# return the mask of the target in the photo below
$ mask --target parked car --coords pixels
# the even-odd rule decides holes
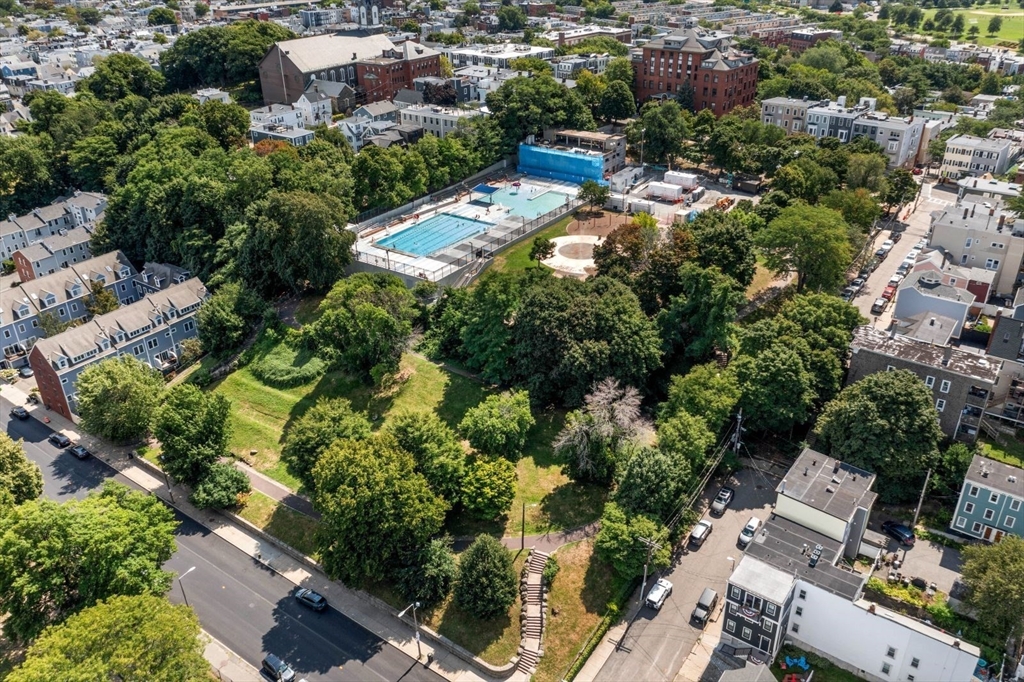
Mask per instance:
[[[20,420],[25,420],[29,419],[29,413],[24,407],[20,406],[14,406],[10,411],[11,416]]]
[[[912,170],[912,174],[916,176],[921,175],[924,171],[920,168],[916,167]]]
[[[903,232],[895,230],[890,230],[890,240],[895,243],[895,242],[899,242],[902,237]]]
[[[705,588],[700,597],[691,615],[691,619],[700,623],[702,627],[706,625],[707,621],[713,612],[718,600],[718,596],[716,592],[710,588]]]
[[[887,300],[892,300],[896,294],[897,287],[890,285],[885,288],[885,289],[881,295],[881,297]]]
[[[916,537],[913,530],[907,526],[893,521],[885,521],[881,527],[884,532],[898,541],[902,544],[909,546],[913,546],[916,540]]]
[[[840,296],[843,300],[849,302],[855,297],[857,292],[852,287],[848,286],[843,289]]]
[[[646,601],[646,605],[656,610],[660,610],[668,597],[671,593],[673,587],[671,582],[663,578],[657,580],[654,585],[648,593]]]
[[[91,454],[86,448],[79,444],[77,444],[67,448],[67,451],[75,457],[80,460],[84,460],[90,457]]]
[[[888,251],[884,249],[880,248],[875,251],[875,257],[880,260],[884,260],[888,255]]]
[[[898,287],[904,278],[904,276],[899,274],[894,274],[888,282],[888,286],[894,286]]]
[[[701,519],[694,527],[691,532],[689,540],[691,544],[698,547],[701,546],[710,535],[713,529],[713,525],[711,521],[706,519]]]
[[[905,261],[910,261],[912,260],[915,264],[917,259],[921,252],[921,250],[917,248],[913,248],[906,256]]]
[[[295,593],[295,598],[297,602],[318,612],[324,610],[327,606],[327,600],[320,594],[308,588],[300,588]]]
[[[874,302],[871,308],[871,313],[875,315],[880,315],[884,313],[888,305],[889,301],[884,298],[877,298]]]
[[[72,444],[71,440],[65,435],[59,432],[54,432],[48,437],[48,441],[52,444],[60,448],[67,448]]]
[[[855,290],[859,294],[862,290],[866,283],[866,280],[861,278],[856,278],[851,282],[849,286]]]
[[[881,245],[880,249],[884,250],[888,253],[893,247],[895,243],[892,239],[886,239]]]
[[[735,492],[731,487],[722,487],[718,493],[710,508],[711,513],[717,515],[721,515],[733,500]]]
[[[927,241],[927,240],[922,239],[916,244],[914,248],[918,250],[922,250],[928,246]]]
[[[761,520],[756,517],[751,517],[739,535],[738,541],[741,546],[746,547],[753,539],[761,524]]]
[[[904,276],[914,267],[914,262],[903,261],[898,267],[896,273]]]
[[[280,658],[272,654],[268,654],[262,661],[261,672],[262,675],[273,682],[292,682],[295,678],[294,670]]]

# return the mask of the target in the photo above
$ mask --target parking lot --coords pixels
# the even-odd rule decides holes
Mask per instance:
[[[895,552],[897,557],[902,562],[899,571],[905,576],[912,578],[921,578],[928,584],[934,583],[939,591],[949,594],[954,582],[959,580],[962,560],[960,550],[918,538],[913,547],[908,547],[891,538],[885,552],[890,556]],[[887,579],[890,568],[884,565],[875,572],[873,576],[883,580]],[[882,533],[878,519],[871,521],[870,528]]]
[[[652,214],[661,222],[666,225],[670,225],[675,221],[677,212],[681,210],[695,210],[703,211],[713,207],[720,198],[727,197],[733,199],[733,207],[739,200],[749,200],[756,204],[761,199],[760,195],[755,195],[728,188],[725,184],[721,184],[707,177],[702,175],[698,185],[705,188],[705,193],[698,201],[689,206],[682,202],[675,203],[664,200],[650,200],[652,204]],[[631,203],[648,201],[648,193],[645,185],[638,191],[629,193],[627,201]],[[661,174],[654,177],[660,178]]]
[[[663,576],[673,583],[673,591],[659,612],[645,606],[640,609],[617,649],[608,659],[595,678],[602,681],[617,682],[624,680],[670,680],[674,678],[701,635],[701,627],[691,623],[690,617],[696,602],[706,586],[718,591],[720,601],[714,616],[719,617],[728,577],[735,563],[743,555],[738,540],[739,533],[752,515],[765,520],[775,499],[775,489],[779,479],[747,467],[726,481],[712,482],[705,492],[704,506],[708,507],[722,484],[735,489],[735,498],[721,517],[703,516],[712,520],[714,530],[702,546],[685,550],[676,563],[664,572]],[[708,623],[708,628],[714,628],[716,623]],[[640,595],[634,595],[633,605]]]

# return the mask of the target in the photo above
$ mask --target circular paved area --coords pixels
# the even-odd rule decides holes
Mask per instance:
[[[555,244],[555,251],[553,256],[543,261],[544,264],[558,271],[571,275],[584,277],[588,275],[587,269],[594,267],[593,253],[595,245],[599,244],[602,238],[594,235],[571,235],[553,238],[552,240]]]

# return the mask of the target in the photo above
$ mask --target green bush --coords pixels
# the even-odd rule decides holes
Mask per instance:
[[[250,370],[258,380],[270,387],[284,389],[305,385],[318,379],[326,372],[327,364],[309,350],[300,346],[299,341],[286,331],[267,329],[251,350],[244,354],[250,363]]]
[[[191,503],[202,509],[220,509],[233,507],[237,504],[239,495],[251,492],[251,486],[247,475],[229,464],[218,463],[213,465],[205,478],[196,485],[190,498]]]
[[[506,613],[517,597],[517,577],[514,570],[511,556],[506,548],[496,539],[488,535],[479,535],[473,543],[460,557],[458,576],[454,591],[455,602],[461,608],[472,615],[483,620],[491,619]]]
[[[557,559],[553,556],[550,556],[546,562],[542,574],[543,581],[550,588],[560,569]]]

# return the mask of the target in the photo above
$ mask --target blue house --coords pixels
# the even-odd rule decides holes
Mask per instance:
[[[950,526],[954,531],[967,536],[991,542],[999,542],[1006,533],[1024,537],[1024,469],[975,455],[965,477],[953,519]]]

